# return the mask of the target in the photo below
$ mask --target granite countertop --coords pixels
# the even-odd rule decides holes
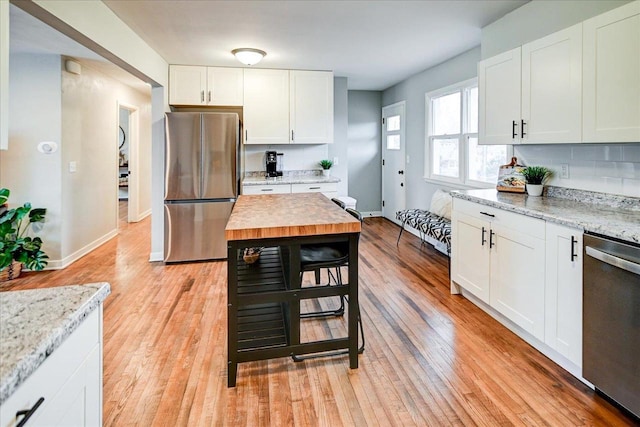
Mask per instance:
[[[361,225],[359,221],[320,193],[295,193],[291,194],[242,195],[238,198],[225,229],[226,240],[242,240],[320,235],[327,234],[354,233],[361,231]]]
[[[267,178],[264,171],[246,172],[241,184],[243,185],[251,186],[256,185],[303,184],[322,183],[336,183],[340,182],[340,178],[329,176],[323,176],[321,170],[297,170],[292,171],[285,171],[283,177],[271,178]]]
[[[549,221],[581,229],[586,231],[616,238],[634,243],[640,243],[640,199],[579,190],[565,189],[557,187],[547,187],[547,194],[543,197],[532,197],[525,194],[499,192],[494,189],[486,190],[468,190],[452,191],[451,195],[455,197]]]
[[[44,361],[110,293],[110,284],[102,282],[89,284],[18,291],[0,292],[0,349],[2,356],[0,360],[0,404],[4,403],[14,392]]]

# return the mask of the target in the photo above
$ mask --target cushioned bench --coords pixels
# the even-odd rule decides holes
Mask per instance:
[[[406,224],[419,231],[422,242],[430,243],[437,249],[449,256],[451,247],[451,221],[446,216],[450,217],[451,196],[439,189],[433,197],[431,205],[431,210],[419,209],[409,209],[401,210],[396,213],[396,217],[401,223],[401,228],[397,242],[398,244]]]

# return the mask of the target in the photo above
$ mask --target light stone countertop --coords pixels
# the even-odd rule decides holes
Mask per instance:
[[[540,197],[532,197],[525,194],[500,192],[494,189],[482,190],[468,190],[452,191],[450,195],[454,197],[501,209],[518,213],[594,233],[616,238],[636,244],[640,243],[640,199],[578,190],[562,189],[558,187],[548,187],[546,196]]]
[[[79,325],[110,293],[110,284],[103,282],[89,284],[17,291],[0,292],[0,405],[4,403],[15,391]]]
[[[303,184],[322,183],[336,183],[340,182],[340,178],[329,176],[323,176],[321,170],[301,170],[299,171],[284,171],[284,175],[282,177],[272,178],[268,178],[265,176],[265,172],[260,171],[256,172],[247,172],[242,180],[242,185],[252,186],[257,185]]]

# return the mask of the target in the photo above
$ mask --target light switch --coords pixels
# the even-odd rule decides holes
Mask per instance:
[[[569,164],[561,164],[561,169],[560,178],[563,179],[569,179]]]
[[[333,160],[333,164],[334,166],[338,166],[339,164],[339,159],[338,157],[334,157]]]
[[[75,161],[70,161],[69,164],[69,172],[71,173],[75,173],[77,170],[77,162]]]

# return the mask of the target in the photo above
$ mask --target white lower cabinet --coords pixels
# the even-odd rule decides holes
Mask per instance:
[[[273,194],[284,194],[291,193],[291,184],[278,184],[276,185],[260,185],[246,186],[246,185],[242,187],[242,194],[245,195]]]
[[[337,197],[337,183],[312,183],[310,184],[295,184],[251,185],[244,185],[242,188],[242,194],[247,195],[270,194],[304,193],[316,192],[320,192],[329,198]]]
[[[544,264],[545,260],[544,221],[454,198],[452,217],[452,243],[451,276],[453,281],[506,317],[520,327],[540,340],[544,340]]]
[[[102,426],[102,305],[99,305],[77,328],[17,389],[0,408],[0,427],[17,426],[25,416],[17,415],[19,411],[30,411],[41,399],[41,403],[32,413],[24,426]]]
[[[546,223],[546,267],[545,300],[545,343],[579,367],[582,367],[582,281],[583,251],[582,231],[552,223]]]

